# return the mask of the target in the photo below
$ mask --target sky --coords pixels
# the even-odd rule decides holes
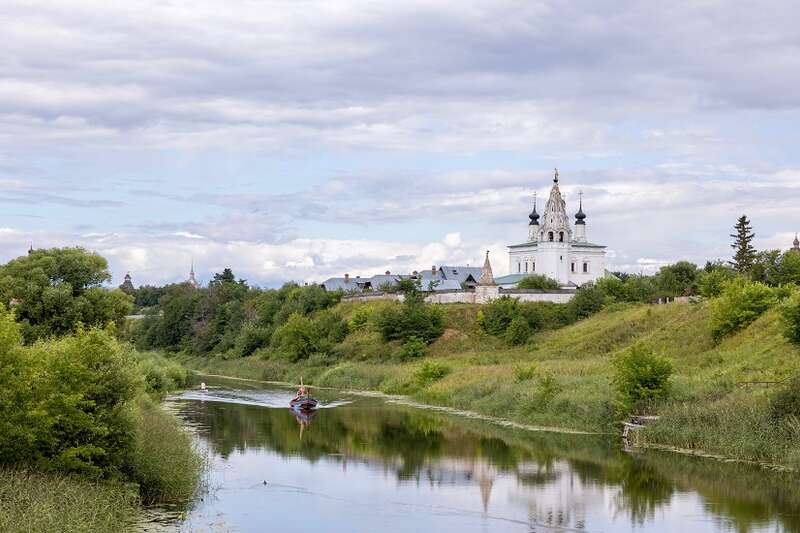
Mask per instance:
[[[312,282],[348,274],[403,273],[444,264],[479,265],[488,249],[496,275],[508,272],[507,245],[525,241],[534,191],[542,211],[557,166],[570,214],[582,190],[589,241],[608,245],[608,269],[647,273],[682,258],[696,262],[730,257],[730,234],[736,218],[745,213],[752,220],[758,248],[788,248],[800,223],[800,3],[791,0],[634,2],[618,1],[407,1],[403,2],[142,0],[136,2],[4,0],[0,20],[0,261],[6,261],[34,248],[80,245],[106,256],[117,285],[128,270],[136,284],[183,281],[192,263],[201,282],[227,266],[254,285],[275,286],[289,280]]]

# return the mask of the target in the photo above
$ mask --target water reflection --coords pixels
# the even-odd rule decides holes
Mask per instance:
[[[800,530],[800,497],[795,476],[769,473],[749,466],[725,464],[666,453],[629,454],[622,451],[615,440],[593,437],[529,432],[365,398],[337,403],[338,398],[321,398],[330,408],[306,415],[285,408],[292,392],[277,389],[264,391],[217,391],[201,399],[174,399],[175,409],[196,429],[215,459],[211,479],[212,493],[189,513],[188,526],[193,530],[262,531],[288,527],[298,531],[510,531],[586,530],[591,531],[795,531]]]

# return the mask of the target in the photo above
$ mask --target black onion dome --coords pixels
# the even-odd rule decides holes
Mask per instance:
[[[576,222],[576,224],[585,224],[586,215],[582,210],[582,202],[581,202],[579,207],[579,211],[575,214]]]
[[[530,224],[528,225],[538,225],[539,223],[538,221],[540,217],[536,210],[536,206],[534,204],[534,208],[533,211],[529,214]]]

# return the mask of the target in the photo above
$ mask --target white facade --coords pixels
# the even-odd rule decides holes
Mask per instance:
[[[556,170],[553,186],[543,214],[539,215],[536,211],[536,205],[529,217],[528,242],[509,246],[509,274],[541,274],[556,280],[563,286],[579,286],[605,276],[605,246],[591,243],[587,241],[585,220],[586,216],[582,210],[582,200],[575,216],[575,222],[573,226],[566,211],[566,205],[559,190],[558,175]]]

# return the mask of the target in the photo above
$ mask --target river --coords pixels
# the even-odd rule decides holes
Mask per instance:
[[[383,398],[314,390],[324,405],[311,418],[301,417],[286,408],[293,391],[282,387],[248,386],[238,381],[220,381],[207,392],[188,391],[170,398],[166,404],[194,430],[209,460],[209,469],[199,495],[183,509],[152,509],[139,530],[146,532],[381,532],[529,532],[572,531],[607,532],[800,531],[800,493],[797,476],[770,472],[754,466],[653,451],[625,450],[617,438],[532,431],[406,405]]]

